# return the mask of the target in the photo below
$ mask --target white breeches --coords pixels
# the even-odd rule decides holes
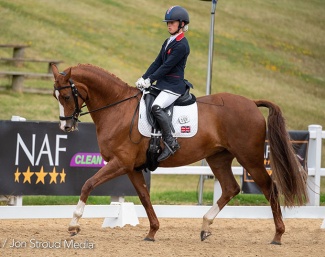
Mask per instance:
[[[165,91],[161,91],[154,101],[152,105],[152,106],[157,105],[161,107],[161,108],[165,108],[169,106],[177,100],[180,96],[181,95],[170,91],[164,90]]]

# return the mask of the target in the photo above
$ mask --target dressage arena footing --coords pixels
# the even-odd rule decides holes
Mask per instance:
[[[112,227],[117,226],[121,227],[127,224],[134,226],[138,224],[138,218],[143,218],[147,217],[145,210],[142,205],[135,205],[132,203],[119,203],[115,202],[109,205],[87,205],[84,211],[83,218],[104,218],[103,227],[109,226]],[[76,206],[74,205],[53,205],[49,206],[0,206],[0,219],[37,219],[60,218],[71,218]],[[217,218],[242,219],[269,219],[273,218],[270,206],[227,206],[218,214]],[[207,206],[153,205],[158,218],[202,218],[207,211],[212,207]],[[286,208],[282,208],[283,219],[292,218],[324,219],[321,228],[325,228],[325,206],[302,206],[304,207]]]

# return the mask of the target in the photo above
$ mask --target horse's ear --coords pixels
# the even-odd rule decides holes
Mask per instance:
[[[72,78],[71,77],[71,66],[66,73],[65,77],[68,79]]]
[[[55,80],[59,74],[59,72],[57,66],[53,63],[51,64],[52,72],[53,73]]]

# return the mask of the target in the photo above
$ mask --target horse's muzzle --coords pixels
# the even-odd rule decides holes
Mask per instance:
[[[72,132],[78,130],[77,122],[74,120],[70,120],[66,121],[60,121],[60,129],[66,132]]]

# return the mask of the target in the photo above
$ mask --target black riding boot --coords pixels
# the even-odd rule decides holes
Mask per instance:
[[[164,142],[165,146],[162,152],[158,158],[158,162],[160,162],[166,159],[171,155],[175,153],[180,147],[180,146],[177,141],[172,135],[171,131],[171,127],[169,123],[169,120],[167,115],[160,106],[156,105],[152,107],[152,111],[161,129]]]

